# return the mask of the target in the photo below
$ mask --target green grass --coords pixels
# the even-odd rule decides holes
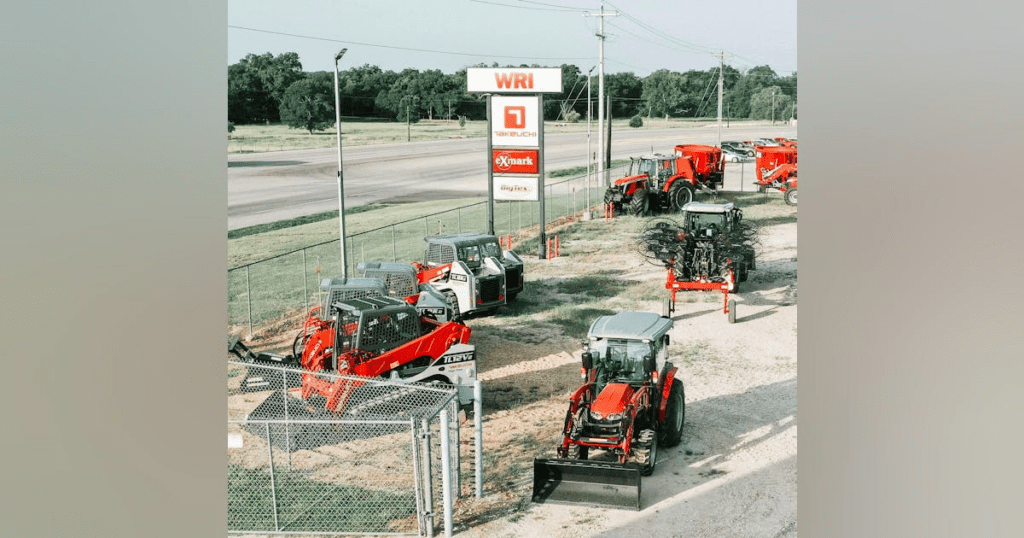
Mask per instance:
[[[278,521],[284,532],[335,532],[340,529],[350,533],[376,533],[393,532],[387,525],[393,521],[415,515],[415,497],[411,494],[403,495],[309,480],[297,474],[279,471],[274,473]],[[274,532],[273,498],[270,487],[270,475],[266,470],[250,469],[236,465],[228,465],[228,500],[227,529],[232,530]]]
[[[342,118],[342,146],[351,146],[422,141],[469,138],[483,138],[487,132],[486,120],[466,121],[465,127],[460,127],[457,121],[433,120],[421,120],[408,126],[402,122],[357,120]],[[311,134],[304,130],[292,128],[279,124],[236,125],[233,133],[227,133],[227,153],[247,153],[303,149],[330,148],[337,146],[337,131],[332,127],[324,131],[315,131]],[[700,127],[716,121],[711,119],[644,119],[644,126],[638,130],[685,129]],[[545,121],[545,134],[587,132],[587,122],[569,123]],[[612,120],[612,130],[635,130],[628,126],[628,118]],[[597,133],[597,123],[595,119],[591,124],[591,133]]]

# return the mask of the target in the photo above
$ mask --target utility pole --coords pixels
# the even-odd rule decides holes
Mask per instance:
[[[598,108],[598,130],[603,133],[604,129],[604,71],[603,67],[604,61],[604,43],[606,36],[604,32],[604,18],[607,16],[617,16],[618,12],[605,14],[604,12],[604,1],[602,1],[599,15],[587,14],[583,16],[599,16],[600,26],[599,32],[596,34],[599,39],[599,85]],[[607,187],[608,185],[607,173],[604,166],[605,158],[604,144],[599,145],[599,155],[597,168],[597,172],[601,182]]]
[[[718,146],[721,147],[722,112],[724,87],[723,79],[724,61],[725,54],[724,51],[717,55],[720,60],[720,64],[718,86],[718,109],[717,113],[718,133]]]
[[[772,97],[772,126],[774,126],[775,119],[774,115],[775,105],[775,91],[773,88]]]

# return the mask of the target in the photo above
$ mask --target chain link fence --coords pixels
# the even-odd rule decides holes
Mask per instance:
[[[374,379],[228,361],[228,528],[230,533],[301,534],[354,534],[434,536],[435,528],[443,523],[446,534],[451,532],[452,501],[460,495],[462,478],[459,446],[458,401],[455,388],[420,385]],[[322,397],[301,398],[302,377],[313,375],[347,393],[343,406],[330,413]],[[263,380],[271,390],[245,392],[246,380]]]
[[[319,303],[319,280],[342,275],[337,239],[228,269],[228,319],[230,333],[252,335],[255,327],[292,318],[300,319],[309,308]],[[481,202],[347,236],[347,273],[355,276],[355,266],[362,261],[384,261],[401,262],[422,261],[425,236],[487,230],[487,202]],[[603,202],[604,190],[593,176],[587,189],[587,176],[579,176],[545,185],[545,210],[547,226],[572,216],[579,216],[585,209],[600,210]],[[512,235],[518,242],[539,236],[539,202],[496,201],[494,205],[494,228],[497,235]]]

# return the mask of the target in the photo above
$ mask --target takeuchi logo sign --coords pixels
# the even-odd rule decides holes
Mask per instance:
[[[494,173],[511,174],[537,174],[539,170],[538,159],[539,161],[539,150],[493,150],[492,169]]]

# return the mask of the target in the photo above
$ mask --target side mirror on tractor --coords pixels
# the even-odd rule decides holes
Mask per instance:
[[[593,355],[589,352],[583,352],[581,356],[582,364],[583,368],[588,370],[592,369],[593,365]]]

